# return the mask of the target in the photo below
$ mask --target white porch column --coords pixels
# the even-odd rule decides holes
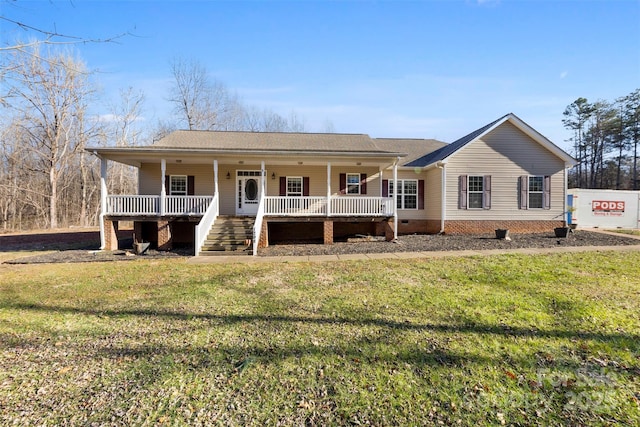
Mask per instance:
[[[104,216],[107,212],[107,198],[108,194],[107,183],[107,171],[108,161],[104,158],[100,158],[101,164],[101,177],[100,181],[101,197],[101,212],[99,218],[100,235],[101,243],[100,249],[104,250],[106,246],[106,242],[104,224]]]
[[[379,181],[379,194],[381,198],[383,194],[383,171],[381,167],[379,167],[378,179]]]
[[[217,159],[213,161],[214,175],[214,195],[216,202],[218,205],[216,209],[218,212],[219,210],[219,188],[218,167],[218,163]]]
[[[397,239],[398,237],[398,215],[397,208],[398,186],[397,166],[398,164],[399,158],[394,162],[393,169],[393,207],[394,229],[394,238]]]
[[[165,212],[166,187],[165,185],[166,165],[166,159],[161,159],[161,186],[160,209],[160,215],[163,216]]]
[[[218,170],[218,161],[216,160],[213,161],[214,175],[214,195],[217,195],[219,192]]]
[[[326,214],[327,216],[331,216],[331,194],[332,196],[331,189],[331,163],[327,161],[327,197]]]
[[[266,195],[266,178],[265,161],[261,161],[261,178],[262,176],[261,183],[261,197],[267,196]]]

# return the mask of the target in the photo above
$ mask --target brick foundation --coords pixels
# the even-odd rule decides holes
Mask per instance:
[[[324,220],[323,235],[324,244],[330,245],[334,243],[334,225],[333,221],[329,220],[325,221]]]
[[[263,220],[260,234],[258,244],[258,248],[265,248],[269,246],[269,235],[268,222]]]
[[[390,241],[391,241],[395,238],[394,227],[394,221],[390,220],[386,222],[383,222],[384,226],[384,230],[385,240]]]
[[[114,251],[118,249],[118,239],[117,235],[118,229],[118,221],[111,220],[104,218],[104,225],[105,245],[104,250]]]
[[[517,220],[495,220],[485,221],[453,220],[451,221],[445,221],[445,234],[475,234],[492,233],[497,229],[509,229],[511,233],[536,233],[547,232],[557,227],[564,227],[564,221],[555,221],[551,220],[547,221]]]
[[[158,250],[162,250],[166,251],[171,250],[172,246],[171,228],[169,221],[162,220],[157,222],[157,226],[158,234],[157,236],[158,240],[157,244]]]

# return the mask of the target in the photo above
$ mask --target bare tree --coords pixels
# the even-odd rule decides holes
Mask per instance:
[[[170,92],[169,100],[174,106],[174,112],[181,121],[185,123],[189,130],[210,130],[223,129],[227,128],[224,118],[227,114],[238,101],[230,95],[225,85],[210,78],[206,69],[202,64],[194,60],[186,60],[178,58],[171,61],[171,72],[174,82]]]
[[[112,106],[111,124],[109,132],[109,136],[114,140],[116,146],[123,147],[137,145],[142,137],[143,130],[139,124],[145,99],[144,94],[130,87],[120,91],[120,99],[117,105]],[[134,194],[136,190],[135,168],[120,163],[116,163],[111,166],[109,175],[110,181],[108,184],[110,193],[119,194]]]
[[[88,137],[85,126],[85,113],[88,101],[94,92],[88,79],[89,75],[84,64],[70,55],[62,53],[43,55],[36,49],[25,53],[21,50],[14,51],[11,73],[15,83],[9,89],[6,98],[11,101],[11,108],[14,114],[17,142],[25,152],[24,157],[28,160],[27,169],[35,178],[44,177],[45,186],[40,191],[45,197],[48,210],[48,225],[52,228],[57,228],[59,216],[58,205],[60,195],[73,181],[63,180],[64,175],[72,170],[75,154],[81,152]]]

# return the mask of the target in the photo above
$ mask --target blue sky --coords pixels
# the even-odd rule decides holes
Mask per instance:
[[[236,92],[245,103],[269,108],[286,117],[293,111],[305,119],[309,131],[320,131],[329,120],[338,132],[367,133],[374,137],[402,137],[435,138],[450,142],[511,111],[562,147],[569,147],[564,141],[569,136],[561,124],[563,109],[577,97],[612,100],[640,87],[640,1],[518,1],[514,0],[408,1],[291,2],[143,1],[118,2],[53,0],[19,1],[14,5],[2,2],[2,15],[41,28],[91,38],[103,38],[126,32],[133,34],[122,38],[119,43],[78,45],[76,49],[90,68],[100,70],[98,77],[104,92],[96,111],[105,113],[120,88],[132,87],[146,93],[145,122],[152,123],[169,115],[171,107],[166,100],[170,84],[169,61],[176,56],[198,59],[214,77]],[[2,23],[2,44],[8,44],[20,32]]]

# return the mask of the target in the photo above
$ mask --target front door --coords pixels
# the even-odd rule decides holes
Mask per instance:
[[[257,214],[260,197],[261,187],[261,171],[237,171],[237,176],[236,181],[237,185],[236,194],[236,214],[254,216]]]

